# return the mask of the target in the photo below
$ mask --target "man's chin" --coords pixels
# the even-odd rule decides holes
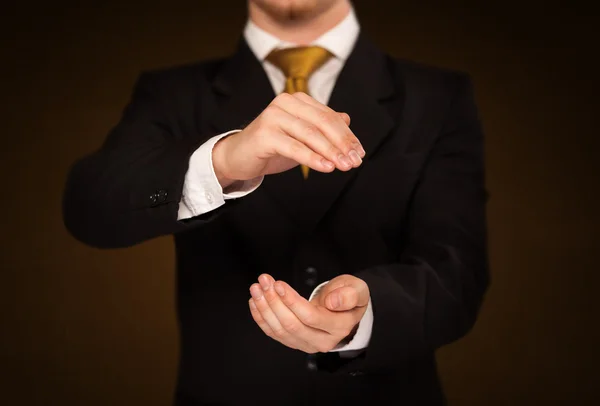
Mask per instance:
[[[312,8],[305,8],[295,7],[291,8],[281,9],[272,13],[271,16],[274,20],[284,23],[298,23],[311,20],[314,16],[318,14],[318,11]]]
[[[267,14],[274,20],[282,23],[299,22],[297,23],[313,19],[314,17],[322,12],[322,6],[320,7],[318,2],[312,1],[286,2],[283,4],[276,1],[263,0],[254,2]]]

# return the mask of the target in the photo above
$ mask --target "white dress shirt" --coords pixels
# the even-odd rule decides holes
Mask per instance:
[[[210,139],[192,154],[185,178],[182,197],[178,212],[178,219],[183,220],[204,214],[225,204],[225,200],[243,197],[257,189],[262,182],[263,176],[248,181],[236,182],[224,191],[216,177],[212,161],[212,149],[218,140],[241,130],[233,130]],[[310,45],[322,46],[334,55],[310,76],[308,83],[309,94],[322,104],[327,104],[334,87],[336,80],[353,48],[359,33],[360,27],[353,9],[349,14],[337,25],[314,41]],[[262,64],[275,93],[280,94],[284,89],[286,79],[281,70],[265,59],[273,49],[294,47],[299,45],[283,41],[268,33],[249,20],[244,28],[244,37],[251,50]],[[346,351],[363,349],[367,347],[371,336],[373,317],[371,302],[369,299],[367,310],[360,323],[354,338],[347,344],[331,351]],[[315,288],[310,298],[311,300],[327,281]]]

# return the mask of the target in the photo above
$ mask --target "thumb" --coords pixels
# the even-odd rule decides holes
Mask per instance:
[[[347,126],[351,125],[350,124],[350,117],[347,113],[341,112],[338,113],[344,121]]]
[[[344,286],[336,289],[327,294],[325,300],[325,304],[328,309],[334,311],[344,311],[351,310],[359,305],[359,292],[353,287],[348,286]]]

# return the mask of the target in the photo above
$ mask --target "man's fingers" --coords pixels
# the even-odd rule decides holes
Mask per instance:
[[[327,173],[333,171],[336,166],[330,161],[320,155],[298,140],[282,132],[275,139],[273,147],[276,153],[280,155],[293,160],[310,168],[318,171]]]
[[[249,306],[251,314],[254,320],[261,329],[266,335],[271,337],[272,335],[272,331],[271,329],[264,319],[263,319],[254,302],[253,298],[249,299]]]
[[[329,107],[325,105],[320,103],[305,93],[301,92],[297,92],[293,94],[293,96],[304,102],[309,104],[324,111],[335,111]],[[337,112],[340,116],[349,127],[350,124],[350,117],[347,113],[341,112]]]
[[[271,310],[264,296],[264,294],[259,284],[253,284],[250,289],[254,305],[260,316],[269,329],[263,328],[264,325],[258,324],[268,336],[291,348],[297,349],[303,347],[303,343],[300,342],[292,336],[289,335],[283,327],[276,316]]]
[[[301,322],[308,326],[315,327],[321,322],[319,313],[316,306],[310,303],[286,283],[282,281],[277,281],[274,285],[275,289],[282,301],[298,318]]]
[[[264,274],[259,277],[260,284],[253,284],[250,289],[252,296],[253,302],[258,312],[270,330],[270,337],[291,348],[301,350],[308,353],[314,353],[323,349],[328,350],[331,343],[326,340],[331,338],[324,332],[320,332],[302,324],[292,312],[282,304],[277,293],[274,292],[273,287],[274,280],[270,275]]]
[[[280,296],[282,301],[299,319],[303,323],[308,326],[331,333],[334,331],[345,329],[351,322],[353,315],[349,313],[346,316],[341,313],[334,314],[323,307],[311,303],[300,295],[286,283],[278,280],[275,284],[275,290]]]
[[[301,92],[297,92],[292,95],[302,101],[314,107],[327,113],[334,113],[335,111],[328,106],[324,105],[305,93]],[[365,152],[360,141],[349,128],[346,130],[348,134],[352,139],[353,147],[358,153],[361,157],[365,157]],[[350,116],[344,112],[335,112],[340,116],[348,128],[350,126],[351,120]]]
[[[298,98],[284,93],[274,100],[275,105],[318,128],[333,145],[341,151],[339,159],[345,171],[358,166],[362,163],[360,156],[362,152],[362,148],[358,139],[352,132],[338,113],[330,109],[326,110],[316,107],[312,104],[306,103]]]
[[[314,107],[324,111],[331,112],[335,111],[328,106],[319,102],[315,99],[307,94],[303,92],[296,92],[291,95],[304,102],[313,106]],[[343,119],[349,124],[349,116],[345,113],[339,112]]]
[[[336,166],[341,170],[347,169],[346,167],[352,163],[345,164],[338,158],[344,154],[316,127],[310,123],[291,114],[285,110],[273,104],[268,113],[267,118],[275,121],[277,126],[282,132],[284,136],[288,136],[300,142],[319,155],[326,160],[315,167],[300,161],[296,161],[302,163],[318,171],[323,171],[323,167],[326,167],[325,172],[331,172]],[[295,157],[284,155],[288,158],[295,159]],[[275,142],[279,142],[279,138],[275,138]],[[331,162],[331,167],[326,164]]]
[[[303,343],[306,343],[306,347],[314,348],[318,351],[325,352],[329,350],[331,346],[336,344],[332,339],[331,335],[323,331],[311,327],[305,324],[292,312],[290,308],[283,303],[280,296],[274,289],[274,280],[268,275],[264,274],[259,277],[259,281],[264,293],[265,298],[271,310],[278,320],[284,330],[283,334],[294,337]]]

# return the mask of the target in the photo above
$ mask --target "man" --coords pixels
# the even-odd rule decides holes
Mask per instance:
[[[486,248],[483,138],[469,80],[462,74],[422,66],[386,56],[363,36],[349,0],[249,0],[249,20],[236,53],[231,57],[141,75],[123,116],[99,150],[76,163],[69,176],[64,201],[65,223],[74,236],[85,243],[102,248],[125,247],[162,235],[175,235],[178,270],[178,314],[181,332],[180,364],[175,404],[186,405],[415,404],[445,404],[434,359],[434,350],[465,335],[473,325],[488,282]]]

